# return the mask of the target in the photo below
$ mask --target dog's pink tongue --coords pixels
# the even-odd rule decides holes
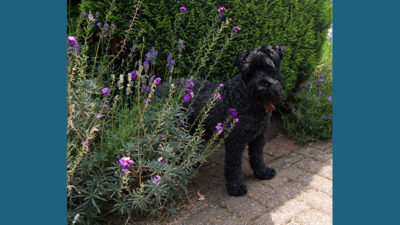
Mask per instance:
[[[267,106],[266,110],[269,112],[273,112],[271,111],[274,110],[275,107],[272,103],[271,105]]]

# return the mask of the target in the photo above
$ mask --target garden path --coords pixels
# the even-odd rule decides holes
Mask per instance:
[[[200,170],[200,174],[196,176],[188,188],[187,198],[178,209],[178,214],[168,219],[134,222],[127,224],[163,224],[186,225],[203,225],[207,224],[224,225],[246,224],[263,225],[297,224],[304,225],[332,224],[332,142],[319,142],[306,146],[301,146],[284,136],[280,136],[268,141],[264,150],[264,158],[269,165],[277,170],[275,179],[262,181],[255,179],[249,165],[247,151],[243,156],[243,169],[244,181],[248,188],[248,194],[243,197],[232,197],[227,194],[224,186],[223,165],[224,152],[223,148],[216,150],[209,160]]]

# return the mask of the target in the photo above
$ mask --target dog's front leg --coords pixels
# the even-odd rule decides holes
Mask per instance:
[[[229,195],[236,196],[242,196],[247,194],[247,187],[243,183],[241,178],[242,168],[242,154],[245,147],[245,143],[239,143],[235,140],[231,141],[225,140],[225,171],[224,171],[226,182],[227,191]]]
[[[264,160],[263,154],[263,150],[265,142],[265,138],[264,135],[260,135],[256,137],[256,139],[252,141],[248,144],[249,148],[249,159],[251,167],[253,170],[254,176],[259,179],[264,180],[271,179],[275,176],[276,172],[274,169],[269,167],[265,165]]]

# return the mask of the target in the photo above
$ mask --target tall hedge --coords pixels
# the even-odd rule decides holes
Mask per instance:
[[[286,46],[286,54],[281,66],[284,76],[284,94],[286,98],[296,91],[299,86],[311,75],[320,60],[322,46],[326,39],[327,31],[332,21],[332,5],[331,0],[254,0],[247,1],[233,0],[222,1],[200,0],[179,0],[175,1],[165,0],[143,0],[141,4],[138,18],[134,26],[133,37],[141,31],[146,42],[146,49],[155,46],[159,54],[158,63],[165,64],[166,56],[175,50],[178,39],[183,39],[185,48],[184,48],[183,60],[179,60],[179,75],[188,77],[196,52],[203,50],[199,47],[201,41],[207,33],[210,26],[214,20],[218,7],[223,6],[227,9],[223,19],[228,17],[233,19],[230,29],[234,26],[239,26],[241,30],[223,55],[210,79],[219,81],[229,79],[238,73],[232,62],[232,56],[240,52],[244,49],[258,47],[262,45],[281,45]],[[121,38],[135,10],[136,0],[120,0],[116,2],[117,9],[113,11],[112,22],[117,26],[118,32]],[[85,0],[77,7],[87,12],[100,12],[100,20],[109,4],[107,0]],[[179,27],[175,26],[180,6],[185,6],[187,10],[184,15]],[[214,49],[220,49],[224,39],[228,37],[228,30]],[[199,74],[207,74],[207,67],[204,67]],[[165,67],[159,67],[158,75],[164,74],[162,70]],[[209,64],[213,63],[214,56],[209,57]]]

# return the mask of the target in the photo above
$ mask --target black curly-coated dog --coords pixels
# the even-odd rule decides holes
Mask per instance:
[[[221,99],[210,112],[208,117],[205,122],[206,136],[211,136],[216,130],[217,123],[223,123],[228,116],[232,116],[232,109],[236,109],[237,117],[239,121],[225,139],[225,171],[226,185],[228,193],[233,196],[244,196],[247,192],[247,188],[243,183],[241,178],[242,168],[242,154],[247,144],[249,148],[249,156],[251,167],[256,178],[264,180],[271,179],[275,176],[275,170],[265,165],[263,157],[263,149],[266,139],[266,134],[269,123],[269,117],[274,105],[282,101],[282,89],[281,85],[283,77],[280,68],[281,61],[285,52],[285,48],[281,46],[263,46],[253,50],[246,50],[238,55],[233,57],[234,63],[240,70],[240,74],[222,84],[224,85],[219,92]],[[194,99],[190,100],[187,104],[194,100],[191,106],[192,112],[189,118],[189,122],[193,122],[216,89],[219,83],[209,81],[193,80],[194,86],[190,88],[196,95]],[[180,88],[187,88],[187,79],[177,79],[173,82]],[[202,82],[206,82],[203,88],[198,90]]]

